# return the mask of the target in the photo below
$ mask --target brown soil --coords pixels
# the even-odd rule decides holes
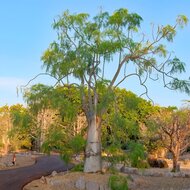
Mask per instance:
[[[190,189],[190,178],[174,177],[157,177],[149,176],[135,175],[131,175],[131,180],[129,180],[129,185],[131,190],[186,190]],[[14,166],[5,166],[6,164],[10,164],[12,161],[12,154],[8,154],[10,155],[0,157],[0,170],[5,170],[9,169],[18,168],[31,165],[35,163],[35,161],[36,155],[28,154],[16,154],[16,165]],[[62,174],[64,173],[59,173],[53,177],[51,176],[45,178],[50,179],[50,178],[62,180],[63,182],[72,181],[76,181],[76,179],[80,177],[84,177],[87,181],[91,180],[100,182],[106,184],[108,183],[109,174],[102,175],[100,174],[85,174],[81,172],[74,172],[76,173],[71,172],[73,173]],[[30,183],[23,188],[26,190],[52,190],[51,188],[46,181],[47,180],[43,178],[41,179],[35,180]],[[181,171],[190,174],[190,156],[189,154],[182,159],[186,160],[180,162],[181,166]],[[172,167],[171,160],[168,160],[169,166],[169,168],[165,169],[154,168],[146,169],[151,173],[163,173],[167,172],[172,169],[170,168]],[[70,189],[64,189],[67,190],[72,190]]]
[[[130,190],[186,190],[190,189],[190,178],[178,177],[157,177],[149,176],[135,175],[131,175],[131,180],[129,180],[129,184]],[[108,180],[109,174],[105,174],[104,178],[103,175],[99,174],[87,174],[76,172],[78,173],[72,173],[64,174],[60,173],[53,177],[45,177],[47,178],[51,178],[58,179],[65,183],[69,180],[70,181],[76,181],[76,178],[83,177],[88,180],[92,180],[96,181],[96,180],[100,181],[100,179],[102,183],[107,184]],[[25,190],[50,190],[51,188],[44,180],[40,179],[32,182],[26,186],[25,185]],[[170,160],[169,165],[170,168],[163,169],[155,168],[146,169],[148,172],[153,173],[165,173],[171,170],[171,162]],[[181,171],[190,174],[190,162],[187,163],[182,161],[181,164]],[[63,189],[66,190],[70,190],[72,189]],[[101,175],[103,177],[98,177]],[[72,190],[77,190],[78,189],[74,189]]]
[[[190,180],[189,178],[185,178],[159,177],[152,177],[144,176],[134,175],[130,177],[132,177],[132,181],[129,181],[129,184],[130,190],[186,190],[190,189]],[[65,175],[58,174],[60,175],[53,177],[55,180],[60,179],[58,180],[62,180],[63,183],[70,183],[70,181],[76,181],[76,178],[85,177],[86,180],[87,178],[87,181],[93,180],[94,181],[98,180],[98,183],[101,179],[101,183],[105,184],[109,183],[108,182],[109,175],[106,174],[103,176],[99,174],[88,174],[80,173],[76,172],[78,173],[69,173]],[[56,188],[53,188],[48,185],[45,181],[41,179],[33,181],[26,186],[25,185],[24,190],[52,190],[52,189],[56,190]],[[62,190],[71,190],[69,187],[69,189],[66,188]],[[75,188],[76,189],[71,189],[74,190],[79,190]],[[47,177],[50,178],[52,177]]]
[[[167,177],[157,177],[139,176],[133,176],[134,180],[133,184],[134,186],[130,189],[133,190],[189,190],[190,188],[190,179],[188,178],[181,178],[175,177],[177,178]]]
[[[23,190],[52,190],[52,189],[56,190],[57,189],[53,187],[53,188],[44,181],[48,181],[48,179],[49,179],[53,178],[53,180],[58,181],[56,180],[60,180],[64,183],[63,184],[68,184],[72,182],[76,182],[78,178],[83,178],[87,181],[92,181],[99,184],[107,184],[110,175],[108,174],[88,174],[81,172],[70,172],[66,173],[60,173],[53,177],[50,176],[46,177],[47,180],[43,180],[45,179],[42,177],[41,179],[37,180],[35,180],[24,187]],[[64,188],[64,185],[62,186],[62,190],[79,190],[76,188]]]

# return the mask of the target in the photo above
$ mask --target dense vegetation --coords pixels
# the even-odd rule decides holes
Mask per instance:
[[[6,106],[1,108],[1,146],[5,152],[22,148],[32,148],[36,150],[48,152],[59,151],[64,160],[68,161],[74,155],[84,152],[84,172],[96,172],[102,170],[102,152],[111,163],[120,162],[137,167],[147,167],[146,160],[147,155],[159,147],[165,147],[173,154],[173,163],[175,172],[179,155],[189,146],[189,133],[183,133],[189,130],[189,109],[179,110],[171,108],[162,108],[158,106],[154,106],[149,102],[124,89],[119,88],[120,84],[125,82],[130,77],[138,77],[140,85],[144,87],[145,91],[142,95],[148,96],[148,89],[145,84],[149,80],[162,80],[164,87],[190,94],[190,85],[189,80],[179,79],[180,74],[185,72],[185,64],[175,56],[171,57],[170,53],[166,48],[165,44],[173,41],[178,28],[183,28],[189,20],[183,15],[178,16],[174,25],[158,26],[156,31],[152,28],[150,39],[145,35],[141,35],[140,27],[143,20],[139,14],[131,13],[126,9],[122,8],[113,13],[101,12],[92,18],[87,13],[71,14],[67,10],[54,22],[53,27],[57,33],[58,37],[43,54],[42,59],[46,74],[50,75],[56,79],[56,86],[48,86],[41,84],[37,84],[25,90],[24,97],[27,103],[26,109],[22,105]],[[112,67],[111,75],[106,75],[106,71]]]
[[[136,77],[145,90],[143,94],[148,96],[148,90],[145,83],[149,80],[162,80],[165,87],[171,89],[180,91],[190,93],[190,84],[188,80],[179,79],[179,74],[185,72],[185,65],[180,59],[175,56],[173,57],[166,48],[165,44],[173,41],[178,28],[183,28],[189,20],[183,15],[178,16],[174,25],[158,26],[156,31],[152,27],[151,37],[142,34],[140,27],[143,20],[141,16],[135,13],[130,13],[126,8],[121,8],[113,13],[105,12],[101,12],[92,18],[88,13],[71,14],[67,10],[54,22],[53,27],[57,33],[57,39],[51,43],[49,47],[44,53],[42,57],[43,65],[47,73],[56,79],[58,84],[66,87],[75,86],[79,93],[81,104],[81,108],[85,115],[87,123],[87,129],[84,170],[86,172],[96,172],[102,170],[101,154],[102,150],[101,142],[102,126],[105,114],[109,111],[109,107],[113,102],[116,96],[115,91],[120,84],[126,82],[129,77]],[[112,68],[110,74],[106,74],[109,68]],[[115,118],[123,118],[119,116]]]
[[[25,91],[25,98],[29,106],[26,108],[21,105],[14,105],[10,107],[6,106],[1,107],[0,111],[1,121],[1,149],[5,154],[9,151],[16,151],[23,149],[42,151],[48,153],[52,151],[59,152],[63,159],[68,162],[74,156],[85,153],[87,122],[84,114],[82,110],[82,106],[77,89],[71,85],[68,91],[68,86],[64,87],[59,86],[55,88],[39,84]],[[130,165],[134,167],[148,167],[147,161],[148,155],[153,154],[157,149],[166,148],[172,153],[174,162],[174,170],[176,170],[177,163],[180,155],[189,147],[190,127],[189,110],[186,108],[179,110],[174,107],[165,108],[153,105],[149,102],[124,89],[117,88],[114,92],[114,97],[102,119],[102,147],[104,158],[112,163],[113,165],[119,162],[125,165]]]

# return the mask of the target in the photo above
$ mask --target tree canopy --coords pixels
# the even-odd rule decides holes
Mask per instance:
[[[114,90],[129,77],[135,76],[139,79],[139,83],[146,89],[143,94],[148,96],[148,90],[146,83],[148,79],[155,80],[162,79],[164,87],[175,90],[179,90],[183,92],[190,93],[190,84],[188,80],[178,78],[181,73],[185,72],[185,64],[178,58],[170,53],[165,46],[165,42],[172,42],[177,32],[177,28],[182,28],[187,24],[188,20],[184,15],[179,15],[173,25],[169,25],[153,27],[151,32],[152,36],[148,37],[141,32],[140,27],[143,20],[141,16],[135,13],[130,13],[126,8],[121,8],[110,14],[110,13],[101,11],[100,13],[93,17],[86,13],[72,14],[66,11],[54,22],[53,27],[57,33],[57,40],[51,43],[49,47],[44,53],[42,57],[43,64],[47,73],[57,79],[57,84],[62,85],[66,83],[68,88],[72,86],[77,87],[80,95],[80,100],[82,103],[82,109],[86,116],[88,124],[87,143],[85,153],[85,172],[95,172],[101,170],[101,125],[103,115],[107,112],[109,105],[113,103],[114,98]],[[106,75],[106,71],[111,68],[110,76]],[[129,68],[132,67],[133,71]]]

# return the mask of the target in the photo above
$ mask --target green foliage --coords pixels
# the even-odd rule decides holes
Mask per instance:
[[[167,39],[167,41],[172,42],[176,34],[176,31],[174,27],[170,25],[165,25],[167,26],[162,27],[161,33],[163,37]]]
[[[187,24],[189,20],[185,15],[178,15],[177,19],[176,20],[176,21],[179,25],[182,29],[186,24],[187,26]]]
[[[111,189],[112,190],[128,190],[129,188],[128,189],[128,184],[127,177],[119,175],[111,175],[109,179],[108,185]]]
[[[181,91],[182,92],[186,92],[184,93],[190,94],[190,83],[186,83],[188,82],[184,80],[180,80],[176,78],[172,80],[169,84],[172,89],[176,90],[177,89]]]
[[[30,108],[30,109],[33,113],[33,114],[37,115],[41,110],[49,108],[49,99],[52,87],[47,86],[42,84],[35,84],[37,85],[33,85],[30,89],[26,89],[24,93],[24,99],[25,99],[27,103]]]
[[[48,132],[46,136],[46,139],[42,146],[42,151],[48,153],[49,155],[51,151],[57,151],[59,152],[62,159],[67,163],[69,162],[74,154],[79,154],[79,153],[84,151],[85,146],[86,142],[83,137],[79,134],[73,136],[73,129],[68,127],[65,129],[60,126],[53,126],[51,127],[50,127]]]
[[[59,86],[53,90],[51,92],[51,98],[50,96],[51,101],[51,105],[53,109],[57,109],[66,122],[71,122],[75,120],[77,115],[77,114],[81,112],[81,105],[80,94],[80,90],[74,86],[70,85],[65,85],[63,86]]]
[[[172,74],[177,73],[181,73],[185,72],[185,63],[180,61],[176,56],[175,58],[168,62],[170,63],[167,65],[171,66],[170,74],[171,73]]]
[[[72,14],[67,10],[54,22],[53,27],[58,36],[57,40],[51,43],[49,47],[42,56],[43,66],[50,75],[57,79],[59,86],[55,88],[41,85],[34,86],[26,94],[27,102],[36,114],[40,110],[49,108],[54,109],[62,116],[62,126],[71,126],[75,120],[78,113],[84,112],[89,123],[91,116],[97,116],[101,119],[103,127],[103,146],[106,148],[111,145],[121,148],[125,144],[131,140],[140,141],[142,137],[140,126],[146,123],[147,118],[151,115],[151,104],[129,92],[116,88],[129,77],[134,75],[138,78],[141,85],[145,87],[145,91],[148,92],[145,83],[151,75],[156,76],[162,76],[164,86],[170,88],[188,93],[190,93],[190,85],[189,81],[178,79],[176,75],[185,72],[185,68],[183,62],[176,58],[170,60],[166,60],[169,54],[165,47],[165,42],[172,42],[177,32],[177,26],[182,27],[187,24],[188,19],[182,15],[178,17],[175,25],[158,26],[157,29],[152,31],[152,38],[148,39],[145,34],[140,40],[142,32],[138,32],[143,19],[137,13],[130,13],[126,8],[121,8],[112,13],[102,12],[92,18],[88,13]],[[74,151],[79,152],[85,144],[81,139],[73,139],[71,133],[67,134],[65,128],[61,135],[54,132],[48,138],[52,139],[47,142],[46,148],[54,146],[62,152],[67,161]],[[130,145],[131,150],[130,157],[133,165],[137,166],[139,160],[143,159],[143,147],[139,143]],[[105,75],[108,63],[113,69],[113,79]],[[126,73],[132,69],[126,69],[130,64],[133,68],[133,72]],[[76,147],[78,141],[82,146]],[[67,85],[65,85],[64,79],[67,79]],[[69,84],[71,80],[74,84]],[[114,60],[118,57],[118,61]]]
[[[77,135],[73,137],[68,140],[69,141],[64,143],[64,147],[62,147],[61,156],[63,160],[67,163],[71,160],[72,156],[81,153],[79,152],[84,152],[85,147],[86,143],[86,142],[82,136],[78,135]]]
[[[111,145],[107,147],[104,149],[104,153],[106,153],[106,157],[104,159],[111,163],[111,168],[115,166],[115,164],[120,163],[126,164],[127,160],[127,156],[126,152],[122,150],[120,146],[118,145],[111,144]]]
[[[84,169],[84,165],[85,164],[81,163],[76,165],[71,169],[71,171],[78,172],[82,172]]]
[[[157,48],[156,46],[154,51],[161,57],[166,57],[168,52],[167,53],[166,47],[162,44],[158,45]]]
[[[131,163],[132,167],[143,168],[143,167],[147,167],[146,163],[142,161],[145,160],[145,153],[144,146],[142,144],[134,142],[131,141],[129,144],[129,150],[128,157]]]
[[[112,145],[117,146],[120,148],[126,148],[127,142],[131,140],[137,140],[141,138],[142,136],[140,126],[143,123],[145,123],[148,117],[155,112],[155,111],[152,105],[148,102],[138,97],[134,94],[131,92],[124,90],[126,89],[121,89],[117,88],[115,91],[115,99],[113,104],[111,104],[108,110],[108,113],[104,115],[102,125],[103,125],[102,132],[103,136],[102,137],[103,147],[105,148],[108,146]]]
[[[63,146],[64,146],[65,135],[65,131],[60,127],[59,127],[54,126],[50,127],[46,135],[46,139],[42,146],[42,151],[46,153],[50,154],[51,151],[56,150],[61,151]]]
[[[18,104],[10,107],[10,115],[13,127],[11,129],[8,133],[8,135],[10,139],[11,149],[13,150],[17,150],[22,148],[26,148],[30,149],[31,147],[31,136],[30,134],[32,133],[33,121],[32,117],[29,112],[28,109],[23,107],[23,105]]]
[[[104,110],[108,109],[108,105],[113,102],[113,89],[115,82],[120,76],[120,71],[124,69],[130,61],[134,63],[134,67],[137,72],[131,74],[141,77],[153,73],[160,73],[170,80],[173,79],[173,74],[185,72],[185,70],[181,61],[175,58],[171,61],[160,61],[165,63],[161,65],[159,62],[162,57],[166,58],[168,54],[163,41],[173,41],[176,34],[177,26],[183,27],[189,20],[183,15],[178,16],[175,25],[158,26],[158,30],[153,32],[153,40],[145,39],[138,41],[136,41],[133,35],[137,33],[143,19],[137,13],[130,13],[126,8],[122,8],[115,11],[111,14],[107,12],[101,12],[91,19],[88,13],[71,14],[67,9],[54,23],[53,27],[56,31],[58,35],[58,39],[52,43],[42,56],[43,65],[48,73],[49,73],[58,80],[60,84],[65,77],[74,77],[78,79],[78,86],[82,93],[79,99],[86,101],[82,101],[84,107],[89,108],[85,110],[93,112],[98,111],[100,115]],[[113,61],[113,57],[117,56],[119,55],[119,66],[115,73],[114,78],[108,80],[104,74],[105,65]],[[186,81],[180,85],[175,85],[175,89],[189,88]],[[93,107],[92,101],[95,94],[98,94],[98,101],[97,105]],[[164,71],[169,65],[170,67],[172,63],[172,67],[170,72]],[[85,94],[85,86],[88,90],[88,94]],[[105,87],[109,87],[107,92],[104,91]],[[124,77],[128,74],[124,73]]]
[[[86,142],[82,136],[78,135],[74,136],[71,140],[68,145],[72,150],[75,154],[77,154],[81,152],[82,151],[84,151],[84,149]]]
[[[65,119],[69,121],[74,120],[74,117],[75,119],[77,113],[81,111],[80,106],[81,106],[80,97],[80,92],[78,89],[71,85],[71,86],[67,85],[61,86],[57,86],[54,90],[54,88],[50,86],[46,86],[41,84],[38,84],[31,87],[31,88],[26,91],[24,96],[32,112],[36,114],[40,112],[42,110],[49,109],[49,108],[57,110]]]

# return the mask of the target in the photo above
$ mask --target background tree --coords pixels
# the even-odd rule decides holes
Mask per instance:
[[[0,107],[0,131],[1,149],[3,154],[7,154],[9,150],[10,143],[10,139],[8,134],[12,127],[12,123],[10,115],[10,111],[9,106],[5,105],[5,106]]]
[[[21,149],[31,149],[32,145],[32,141],[33,137],[32,134],[33,134],[32,130],[34,125],[33,124],[33,120],[31,115],[29,112],[29,110],[22,105],[20,104],[16,104],[18,105],[12,105],[9,110],[11,119],[12,127],[9,131],[8,134],[10,141],[10,149],[16,151],[20,150]]]
[[[65,154],[70,151],[63,150],[64,146],[66,148],[69,141],[76,136],[81,134],[82,128],[84,128],[86,121],[81,111],[81,102],[79,98],[79,93],[77,88],[73,87],[68,88],[63,86],[58,86],[55,88],[47,86],[39,84],[33,86],[29,89],[25,91],[24,97],[31,111],[36,118],[37,131],[39,131],[37,136],[39,147],[39,151],[43,144],[43,150],[49,153],[52,149],[60,152],[61,154]]]
[[[137,13],[129,13],[127,9],[122,8],[109,15],[109,12],[101,12],[91,19],[89,15],[85,13],[77,14],[70,14],[67,10],[54,22],[53,26],[58,35],[58,40],[53,42],[42,57],[47,73],[56,78],[58,83],[63,84],[65,79],[69,86],[74,85],[79,89],[81,97],[83,111],[86,116],[88,125],[87,136],[87,141],[85,153],[85,161],[84,172],[96,172],[101,170],[101,129],[102,115],[107,112],[107,107],[112,98],[113,90],[129,77],[136,76],[139,80],[140,84],[145,87],[145,94],[147,94],[147,87],[144,85],[148,78],[153,79],[151,74],[156,74],[157,78],[161,77],[165,87],[189,93],[189,82],[187,81],[178,79],[175,74],[181,73],[185,71],[184,63],[175,57],[173,59],[163,44],[165,39],[166,42],[172,42],[176,34],[176,29],[187,24],[188,19],[184,16],[177,17],[175,25],[158,26],[156,31],[152,30],[152,38],[146,39],[144,34],[139,40],[139,30],[142,19]],[[112,67],[113,76],[105,76],[105,71]],[[100,102],[99,95],[102,90],[104,98]],[[132,66],[135,72],[128,72],[127,68]],[[106,85],[107,91],[104,91]]]
[[[30,90],[26,90],[24,96],[24,97],[27,102],[29,110],[33,116],[34,123],[35,127],[35,133],[33,133],[33,145],[35,150],[40,151],[42,145],[45,141],[46,135],[50,126],[54,123],[56,123],[57,117],[57,111],[52,108],[52,94],[51,92],[52,88],[41,84],[38,84],[31,87]]]
[[[158,129],[158,133],[162,141],[162,145],[170,152],[171,152],[173,161],[173,167],[172,171],[176,172],[180,170],[178,163],[179,157],[187,148],[190,144],[190,114],[189,110],[185,109],[179,110],[173,110],[166,108],[162,108],[160,111],[159,115],[158,115],[153,119]]]
[[[139,97],[133,93],[124,89],[116,88],[114,91],[115,97],[113,103],[110,104],[107,111],[102,118],[102,146],[104,151],[109,155],[109,159],[113,162],[117,162],[121,159],[126,162],[131,162],[134,167],[143,167],[141,160],[145,159],[145,153],[143,153],[146,147],[144,146],[145,142],[144,135],[145,131],[143,127],[145,122],[153,112],[153,107],[151,103]],[[135,161],[130,160],[136,156],[139,159]],[[140,151],[143,156],[140,156]],[[127,154],[125,153],[127,149]]]

